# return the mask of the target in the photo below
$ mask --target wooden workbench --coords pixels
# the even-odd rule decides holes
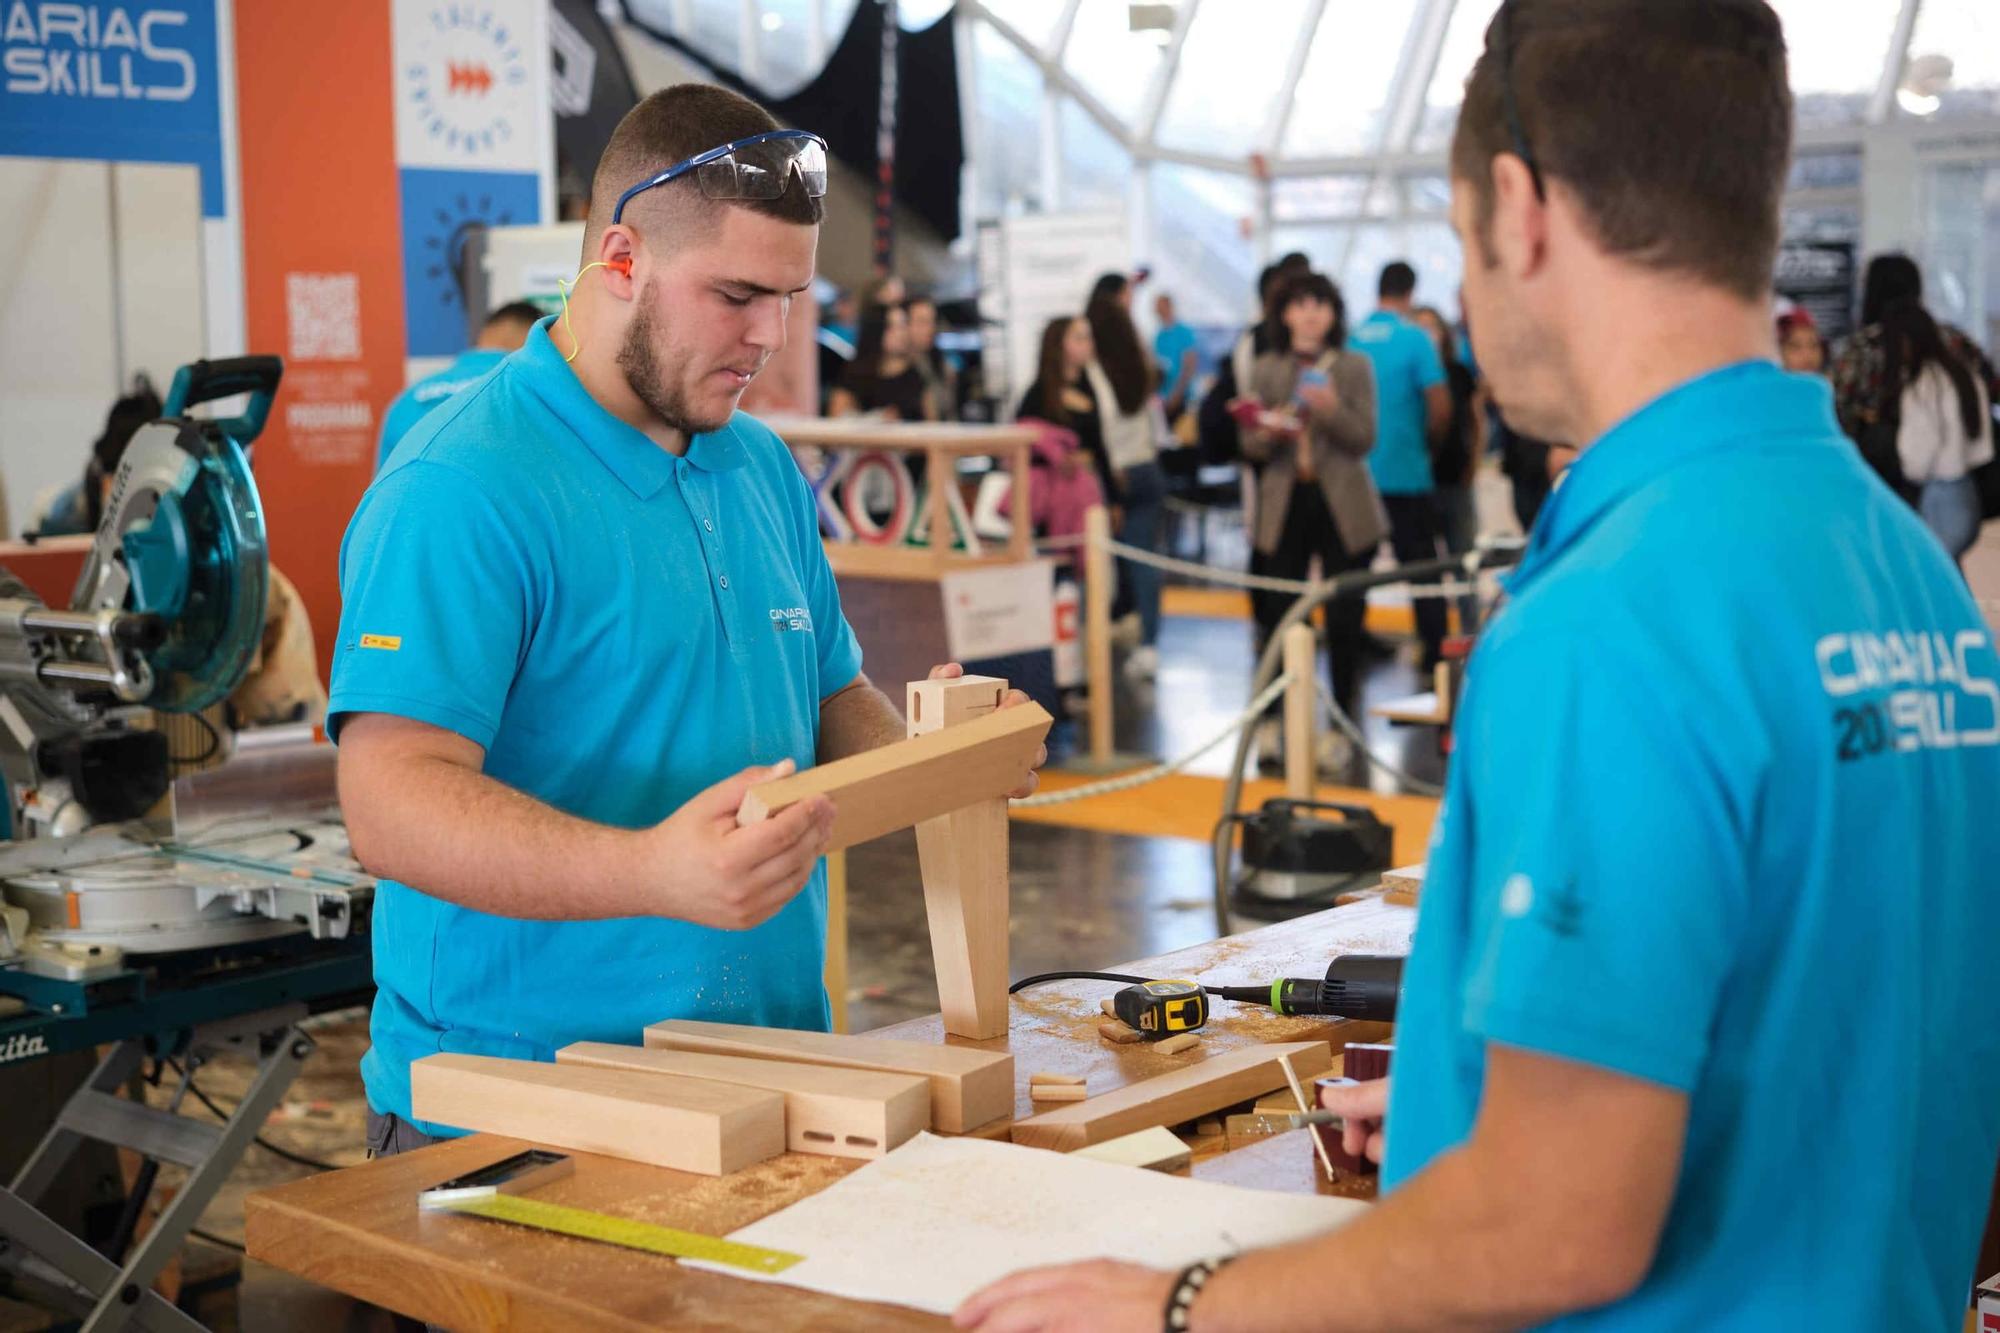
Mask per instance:
[[[478,1134],[404,1155],[316,1176],[252,1194],[245,1205],[249,1255],[330,1288],[453,1329],[696,1330],[810,1328],[832,1332],[946,1328],[946,1321],[922,1313],[683,1269],[669,1260],[474,1219],[420,1214],[415,1203],[420,1190],[521,1150],[518,1140]],[[790,1153],[725,1178],[710,1178],[577,1153],[576,1175],[536,1194],[540,1198],[709,1234],[726,1234],[824,1188],[862,1164],[851,1160]],[[1319,976],[1337,953],[1406,953],[1415,912],[1372,899],[1110,970],[1157,977],[1196,976],[1215,984],[1250,983],[1280,975]],[[1141,1080],[1181,1063],[1139,1045],[1112,1046],[1097,1036],[1098,1001],[1116,987],[1101,982],[1063,982],[1015,996],[1008,1037],[967,1045],[1010,1050],[1016,1057],[1017,1115],[1029,1115],[1028,1077],[1042,1070],[1086,1075],[1095,1094]],[[1198,1141],[1195,1177],[1260,1188],[1314,1190],[1318,1181],[1303,1130],[1228,1153],[1218,1139]],[[1276,1016],[1223,1004],[1203,1039],[1210,1052],[1261,1042],[1325,1038],[1337,1045],[1382,1038],[1386,1025]],[[945,1039],[936,1016],[880,1030],[876,1035],[922,1041]],[[1004,1137],[1005,1120],[974,1132]]]

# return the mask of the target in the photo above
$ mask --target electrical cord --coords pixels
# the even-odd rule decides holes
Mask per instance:
[[[1035,975],[1023,979],[1010,986],[1009,995],[1031,986],[1051,981],[1077,979],[1099,980],[1135,984],[1143,984],[1155,979],[1123,974],[1092,971],[1061,971]]]
[[[247,1255],[246,1245],[198,1228],[190,1228],[187,1234],[212,1245],[242,1254]]]
[[[335,1165],[303,1156],[277,1145],[260,1136],[253,1136],[252,1143],[266,1151],[295,1164],[319,1171],[330,1171],[341,1169]],[[226,1122],[230,1117],[230,1113],[221,1108],[189,1078],[187,1087],[191,1094],[214,1115]],[[181,1070],[177,1062],[169,1060],[168,1064],[172,1065],[178,1074]]]

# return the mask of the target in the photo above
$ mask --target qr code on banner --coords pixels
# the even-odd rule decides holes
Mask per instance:
[[[286,275],[289,357],[293,362],[358,360],[361,354],[358,274],[350,273],[292,273]]]

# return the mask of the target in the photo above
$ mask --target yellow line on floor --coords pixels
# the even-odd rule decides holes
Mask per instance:
[[[1238,590],[1175,586],[1169,586],[1162,589],[1162,613],[1169,616],[1218,619],[1250,619],[1251,604],[1248,593]],[[1409,606],[1369,605],[1364,622],[1368,630],[1376,634],[1409,636],[1414,633],[1414,618]]]
[[[1225,781],[1214,777],[1174,774],[1139,788],[1064,804],[1015,810],[1013,817],[1018,821],[1139,836],[1170,837],[1208,841],[1220,814]],[[1317,788],[1316,798],[1365,806],[1394,829],[1394,865],[1423,861],[1439,803],[1434,799],[1414,796],[1385,796],[1358,789],[1328,785]],[[1257,809],[1265,800],[1285,794],[1281,781],[1259,778],[1245,783],[1241,808]],[[1042,791],[1059,791],[1095,781],[1099,778],[1061,770],[1046,770],[1041,781]]]

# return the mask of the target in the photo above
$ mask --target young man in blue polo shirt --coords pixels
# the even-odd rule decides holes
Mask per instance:
[[[1377,442],[1367,461],[1390,520],[1390,544],[1399,563],[1437,559],[1442,529],[1430,456],[1430,441],[1444,433],[1451,418],[1451,399],[1445,370],[1434,340],[1413,318],[1416,273],[1407,262],[1394,261],[1384,267],[1378,281],[1378,309],[1355,327],[1349,338],[1351,348],[1370,359],[1377,382]],[[1439,659],[1446,628],[1445,602],[1440,598],[1419,598],[1413,608],[1422,653],[1421,670],[1427,678]]]
[[[492,310],[482,325],[473,347],[460,354],[446,368],[416,381],[396,397],[384,413],[375,470],[379,473],[404,435],[428,413],[459,392],[469,388],[513,351],[519,349],[536,323],[542,318],[542,311],[531,303],[516,301]]]
[[[377,993],[364,1068],[373,1152],[396,1152],[455,1127],[411,1121],[409,1063],[439,1050],[544,1060],[577,1039],[634,1042],[644,1025],[668,1016],[823,1030],[826,887],[821,861],[833,810],[821,799],[739,830],[735,810],[752,782],[902,738],[899,713],[868,681],[820,543],[812,497],[785,447],[769,429],[734,410],[742,390],[783,342],[789,302],[812,281],[825,175],[824,146],[731,92],[689,84],[649,96],[615,130],[595,176],[582,273],[566,319],[537,324],[521,351],[417,424],[362,501],[342,549],[343,614],[330,707],[343,807],[357,857],[381,878],[373,922]]]
[[[1347,1118],[1354,1150],[1384,1148],[1361,1124],[1387,1113],[1382,1202],[1340,1232],[1221,1266],[1206,1283],[1119,1264],[1025,1273],[974,1299],[959,1322],[983,1329],[1156,1329],[1171,1302],[1193,1330],[1490,1328],[1950,1330],[1962,1322],[2000,1136],[2000,1002],[1991,955],[2000,931],[2000,666],[1992,637],[1945,552],[1842,439],[1825,383],[1779,371],[1768,310],[1792,120],[1783,35],[1765,0],[1509,0],[1470,79],[1453,150],[1454,221],[1466,251],[1466,299],[1480,359],[1503,411],[1524,433],[1587,445],[1541,517],[1504,607],[1474,654],[1403,997],[1393,1080],[1322,1099]]]

